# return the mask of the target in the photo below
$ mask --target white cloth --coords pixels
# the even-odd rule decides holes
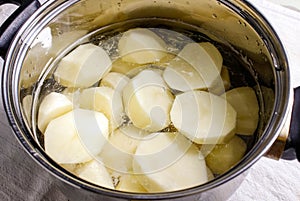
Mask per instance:
[[[49,201],[53,200],[62,201],[68,200],[62,193],[55,184],[55,178],[42,168],[25,152],[23,148],[17,140],[7,123],[6,116],[3,110],[2,104],[1,103],[0,114],[0,200],[3,201],[38,201],[42,200]]]

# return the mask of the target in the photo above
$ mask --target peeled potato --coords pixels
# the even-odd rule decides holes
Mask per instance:
[[[211,170],[207,167],[206,171],[207,169],[207,173],[208,181],[209,181],[214,179],[214,175]]]
[[[90,87],[98,81],[104,76],[111,70],[111,60],[107,53],[100,47],[92,44],[85,44],[79,46],[63,58],[58,65],[57,69],[54,73],[55,78],[61,85],[69,87]]]
[[[119,52],[121,56],[123,61],[140,64],[152,63],[157,62],[166,55],[166,45],[164,41],[160,37],[150,30],[145,28],[137,28],[135,29],[131,29],[125,32],[122,36],[118,44]]]
[[[226,172],[238,162],[241,160],[244,155],[246,151],[247,147],[246,143],[240,138],[238,136],[234,136],[228,143],[219,145],[215,145],[214,149],[207,155],[206,160],[207,165],[214,174],[221,174]]]
[[[73,105],[71,101],[64,95],[59,93],[53,92],[52,92],[46,96],[41,103],[39,108],[38,115],[38,127],[42,133],[44,132],[46,128],[50,121],[72,110],[73,109]]]
[[[68,171],[74,174],[76,174],[76,171],[78,164],[74,163],[75,164],[60,164],[61,168],[62,167]]]
[[[101,81],[100,86],[104,86],[109,87],[113,89],[122,93],[123,89],[129,81],[130,79],[125,75],[120,73],[114,72],[111,72],[106,75],[106,77],[105,75]]]
[[[221,72],[221,77],[223,82],[224,88],[225,90],[229,90],[231,86],[230,75],[229,76],[229,71],[227,67],[223,65]]]
[[[200,42],[202,43],[198,43],[206,52],[212,60],[212,61],[219,70],[220,69],[221,69],[223,61],[223,59],[221,53],[219,51],[212,43],[208,42]],[[210,61],[206,61],[209,63],[212,62]]]
[[[123,100],[126,113],[134,125],[140,129],[144,129],[148,131],[155,132],[161,130],[170,124],[169,110],[170,111],[173,100],[173,96],[167,88],[160,74],[154,71],[150,70],[143,70],[128,83],[125,87],[123,93]]]
[[[113,61],[112,66],[111,72],[121,73],[122,74],[126,75],[128,77],[132,77],[139,73],[141,71],[147,68],[152,65],[159,68],[152,68],[153,70],[156,69],[163,69],[167,67],[169,62],[173,59],[175,58],[174,54],[169,53],[159,61],[152,64],[143,64],[145,65],[134,63],[126,62],[122,60],[122,57],[119,58]]]
[[[134,94],[130,100],[128,107],[128,115],[132,121],[132,122],[136,127],[147,130],[152,132],[161,130],[168,126],[170,122],[169,112],[172,104],[173,98],[171,94],[164,89],[159,87],[152,86],[148,86],[138,91]]]
[[[137,148],[133,163],[134,173],[141,174],[137,177],[141,185],[149,192],[165,192],[179,190],[202,184],[208,181],[207,175],[206,164],[204,158],[195,145],[193,144],[182,135],[179,133],[153,133],[150,137],[142,141]]]
[[[124,191],[129,192],[134,192],[145,193],[147,192],[145,188],[140,184],[137,178],[139,176],[137,176],[130,174],[125,174],[127,175],[123,175],[120,177],[118,185],[116,186],[116,190]]]
[[[73,103],[74,107],[74,108],[78,108],[79,107],[79,103],[80,95],[82,91],[82,89],[78,88],[66,88],[60,93],[64,95]]]
[[[226,66],[223,66],[221,71],[220,78],[217,78],[214,83],[213,82],[211,89],[210,87],[209,92],[211,92],[217,95],[221,95],[222,94],[226,91],[230,89],[231,85],[230,77],[229,72]]]
[[[107,168],[109,168],[111,172],[115,172],[124,174],[129,173],[132,169],[132,154],[131,154],[124,152],[113,145],[108,141],[103,147],[101,152],[98,156],[103,162]]]
[[[162,69],[163,69],[169,66],[169,62],[170,62],[174,59],[176,58],[176,53],[168,52],[160,61],[155,63],[154,65],[160,67]]]
[[[141,68],[144,68],[144,66],[139,64],[134,63],[126,62],[122,60],[122,57],[119,58],[112,62],[112,67],[111,71],[114,72],[120,73],[125,75],[128,76],[132,74],[137,74],[134,72],[138,72]]]
[[[24,114],[28,123],[31,124],[31,117],[32,101],[32,95],[28,95],[24,97],[22,101],[22,103]]]
[[[110,123],[110,129],[111,131],[115,129],[121,125],[123,120],[122,121],[123,112],[124,112],[122,100],[120,93],[108,87],[93,87],[95,88],[91,88],[83,90],[80,96],[79,101],[80,107],[84,109],[88,109],[93,110],[104,113],[108,119]]]
[[[126,174],[132,171],[132,158],[138,145],[143,138],[148,135],[148,133],[131,125],[126,125],[128,126],[123,126],[113,131],[109,137],[108,142],[104,146],[99,156],[105,164],[107,168],[117,172]]]
[[[222,143],[228,140],[235,134],[236,120],[236,112],[230,104],[224,99],[211,93],[203,91],[189,91],[176,96],[175,100],[172,107],[170,114],[173,125],[183,134],[188,138],[194,142],[200,144],[209,144]]]
[[[45,150],[48,155],[54,160],[58,163],[66,164],[75,163],[81,163],[86,162],[90,160],[94,157],[101,152],[103,145],[105,144],[109,134],[108,127],[108,121],[106,117],[101,113],[89,110],[75,109],[51,121],[48,125],[45,131],[44,136],[44,140]]]
[[[223,96],[233,107],[236,110],[237,114],[237,121],[236,132],[242,135],[252,135],[255,131],[257,127],[259,118],[259,107],[256,95],[254,90],[250,87],[239,87],[226,92]]]
[[[99,159],[99,161],[95,160],[93,160],[89,162],[76,169],[76,172],[79,177],[95,184],[104,187],[114,189],[114,187],[112,179],[109,174],[104,165]]]
[[[206,42],[204,43],[190,43],[185,46],[174,60],[170,61],[169,65],[164,72],[163,76],[166,82],[170,88],[181,91],[188,91],[196,89],[206,89],[211,87],[215,81],[220,75],[223,60],[221,55],[217,48],[211,43]]]
[[[196,70],[195,68],[181,58],[178,57],[171,61],[170,60],[168,67],[164,70],[163,75],[164,80],[165,80],[169,87],[175,90],[182,91],[188,91],[196,89],[205,88],[207,88],[206,87],[203,80],[201,76]]]
[[[207,42],[204,42],[200,43],[190,43],[186,45],[178,55],[180,57],[189,63],[199,71],[205,80],[206,81],[213,81],[214,77],[216,77],[218,72],[219,74],[220,72],[222,67],[223,59],[221,54],[217,48],[211,43]],[[208,76],[209,78],[205,77]]]
[[[143,138],[150,134],[149,133],[149,132],[139,129],[132,125],[126,125],[119,128],[112,133],[111,134],[109,138],[109,142],[115,147],[125,153],[132,154],[134,154],[138,145]]]

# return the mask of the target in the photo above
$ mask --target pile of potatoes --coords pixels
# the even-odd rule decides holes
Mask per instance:
[[[140,192],[145,193],[175,191],[202,184],[227,171],[243,157],[247,148],[246,144],[238,135],[252,135],[257,127],[259,116],[259,109],[255,91],[249,87],[231,88],[228,70],[223,64],[222,55],[211,42],[187,43],[176,55],[168,53],[166,43],[157,34],[146,28],[135,28],[124,32],[118,43],[119,58],[113,61],[102,47],[89,43],[78,46],[61,60],[54,73],[54,79],[67,89],[60,93],[51,92],[42,99],[38,112],[38,128],[44,136],[44,145],[46,153],[59,164],[81,178],[100,186],[130,192]]]

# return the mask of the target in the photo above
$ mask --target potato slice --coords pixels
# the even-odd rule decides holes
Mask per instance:
[[[132,158],[138,145],[143,138],[149,134],[149,133],[143,130],[137,128],[132,125],[127,125],[119,128],[113,131],[109,137],[108,142],[104,146],[99,156],[105,164],[107,168],[111,169],[113,171],[126,174],[132,171]]]
[[[233,107],[236,110],[237,114],[237,122],[236,131],[238,134],[245,135],[253,135],[257,127],[259,118],[259,107],[257,99],[257,97],[254,90],[250,87],[239,87],[226,92],[227,93],[222,96],[227,98],[226,99]]]
[[[108,188],[114,189],[114,187],[112,179],[109,174],[104,165],[101,161],[93,160],[85,164],[81,165],[81,167],[77,168],[76,171],[77,175],[81,178],[97,185]]]
[[[118,190],[128,192],[133,192],[146,193],[147,191],[139,182],[137,178],[139,176],[136,176],[131,174],[128,174],[120,176],[119,182],[117,186],[116,185],[116,190]]]
[[[183,134],[188,138],[194,142],[200,144],[209,144],[222,143],[231,138],[235,134],[236,120],[236,112],[230,104],[224,99],[211,93],[203,91],[189,91],[176,96],[175,100],[172,107],[170,114],[171,120],[176,128]]]
[[[101,152],[103,145],[105,144],[109,134],[108,129],[108,121],[104,114],[95,111],[79,109],[75,109],[51,121],[48,125],[44,134],[45,150],[48,155],[54,160],[58,163],[64,164],[77,163],[81,163],[86,162],[90,160],[94,157]]]
[[[221,174],[226,172],[227,171],[242,159],[246,151],[247,147],[246,143],[239,137],[238,136],[234,136],[228,143],[220,145],[216,145],[212,151],[207,155],[206,160],[207,165],[214,174]]]
[[[161,130],[169,125],[170,121],[169,112],[173,101],[173,97],[163,80],[160,74],[155,71],[149,70],[143,70],[128,83],[125,87],[123,93],[123,100],[126,113],[134,125],[140,129],[144,129],[148,131],[155,132]]]
[[[108,73],[111,69],[111,62],[110,58],[106,52],[100,47],[92,44],[85,44],[79,46],[63,58],[60,62],[55,72],[54,71],[55,80],[59,82],[61,85],[69,87],[90,87],[98,81]]]
[[[164,41],[157,35],[149,29],[143,28],[138,28],[134,29],[131,29],[125,32],[122,36],[118,44],[119,52],[121,56],[123,61],[140,64],[144,64],[157,62],[165,56],[166,56],[166,45]]]
[[[126,86],[130,79],[125,75],[120,73],[114,72],[110,72],[101,80],[100,87],[102,86],[109,87],[121,93],[122,93],[124,87]]]
[[[195,145],[188,140],[180,133],[153,133],[140,143],[136,151],[133,164],[134,172],[135,174],[142,174],[137,177],[141,185],[149,192],[164,192],[180,190],[202,184],[208,181],[207,175],[206,164],[204,158]]]
[[[93,87],[95,88],[91,88],[83,90],[80,96],[79,101],[80,107],[84,109],[88,109],[93,110],[104,113],[108,119],[110,123],[110,131],[112,131],[121,125],[123,121],[123,116],[124,112],[122,100],[120,93],[108,87]]]
[[[185,46],[174,60],[170,62],[169,66],[165,70],[163,76],[165,80],[169,87],[175,90],[182,91],[188,91],[196,89],[204,89],[211,88],[216,79],[220,76],[222,65],[223,60],[221,55],[217,48],[211,43],[206,42],[204,43],[190,43]]]
[[[50,121],[72,110],[73,109],[73,105],[71,101],[64,95],[59,93],[53,92],[52,92],[46,96],[42,101],[39,108],[38,115],[38,128],[43,134],[45,130]]]

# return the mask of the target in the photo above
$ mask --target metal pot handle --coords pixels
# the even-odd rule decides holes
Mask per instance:
[[[289,160],[293,160],[297,158],[300,163],[300,87],[298,87],[294,89],[294,103],[292,112],[290,129],[288,138],[285,145],[285,149],[281,157],[283,159]]]
[[[4,58],[12,40],[19,29],[24,23],[40,6],[40,5],[39,1],[35,0],[0,0],[0,5],[9,4],[14,4],[18,6],[18,7],[8,18],[1,26],[0,29],[0,57]]]

